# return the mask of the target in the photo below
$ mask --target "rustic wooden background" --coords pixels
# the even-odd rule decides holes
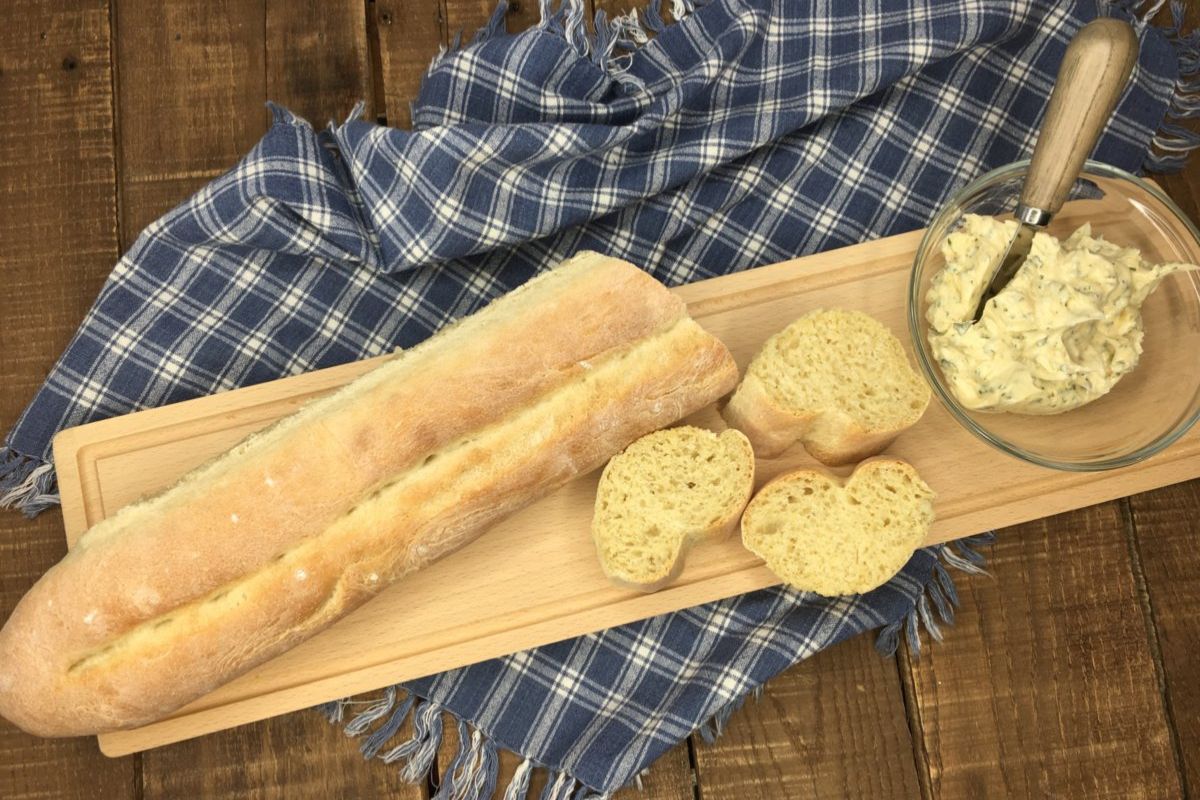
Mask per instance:
[[[905,649],[889,660],[876,656],[869,636],[844,643],[786,672],[734,717],[725,736],[710,746],[693,737],[656,763],[644,788],[647,800],[701,798],[936,798],[1041,797],[1177,798],[1200,793],[1200,482],[1193,482],[1002,531],[989,555],[992,577],[958,578],[963,605],[947,639],[915,659]],[[0,430],[10,426],[70,337],[114,262],[144,225],[229,167],[266,129],[265,99],[279,101],[318,123],[344,116],[361,97],[380,121],[406,125],[410,99],[431,56],[461,27],[470,32],[487,18],[494,0],[7,0],[0,10],[0,328]],[[429,797],[430,786],[405,786],[393,766],[362,762],[355,743],[314,713],[299,713],[119,760],[105,759],[92,739],[38,740],[0,721],[0,798]],[[31,522],[15,513],[0,513],[0,619],[65,549],[60,518],[52,511]],[[1200,219],[1200,159],[1190,170],[1161,180],[1194,219]],[[509,31],[535,23],[536,0],[512,0]],[[593,0],[617,12],[632,0]],[[508,775],[518,762],[505,756],[501,768]],[[457,743],[446,741],[443,765]]]

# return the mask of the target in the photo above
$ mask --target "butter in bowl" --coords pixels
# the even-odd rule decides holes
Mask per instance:
[[[982,291],[988,260],[1004,247],[1016,225],[1004,211],[1015,209],[1030,163],[1023,161],[989,172],[961,191],[934,219],[918,249],[909,288],[908,319],[918,363],[942,404],[971,432],[1007,453],[1043,466],[1082,472],[1126,466],[1154,455],[1185,434],[1200,415],[1200,278],[1193,265],[1200,264],[1200,232],[1154,184],[1107,165],[1087,161],[1064,205],[1044,232],[1036,234],[1026,263],[1004,290],[989,300],[978,323],[971,318]]]

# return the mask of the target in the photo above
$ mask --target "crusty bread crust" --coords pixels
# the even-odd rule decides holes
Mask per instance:
[[[689,318],[682,303],[653,278],[626,262],[585,252],[329,396],[318,400],[191,474],[164,493],[122,509],[97,525],[25,595],[0,633],[0,714],[31,733],[49,736],[81,735],[134,726],[156,720],[335,622],[400,577],[466,544],[491,524],[593,468],[639,436],[673,422],[727,393],[737,381],[736,367],[726,348]]]

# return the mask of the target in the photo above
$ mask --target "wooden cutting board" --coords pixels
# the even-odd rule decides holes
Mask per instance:
[[[106,755],[123,755],[608,627],[773,585],[776,579],[734,539],[694,549],[682,577],[672,586],[651,596],[609,586],[597,565],[588,533],[596,473],[579,479],[491,530],[467,548],[404,580],[328,630],[155,724],[98,737]],[[64,430],[56,439],[54,449],[69,544],[91,525],[136,498],[169,485],[184,472],[231,447],[243,437],[372,368],[368,360]],[[935,400],[921,422],[888,451],[913,463],[938,494],[932,543],[1013,524],[1200,476],[1200,431],[1195,431],[1154,459],[1129,468],[1101,474],[1072,474],[1031,466],[992,449],[963,430]],[[766,339],[802,313],[818,307],[858,308],[883,320],[903,340],[909,340],[904,319],[907,282],[920,231],[677,288],[695,318],[728,345],[742,368]],[[758,463],[760,481],[810,461],[799,448],[780,459]],[[692,423],[721,426],[715,409],[694,416]],[[1113,233],[1123,220],[1112,216],[1101,229]]]

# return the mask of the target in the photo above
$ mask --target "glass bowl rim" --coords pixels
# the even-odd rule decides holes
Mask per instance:
[[[1036,465],[1069,472],[1098,472],[1128,466],[1152,457],[1180,439],[1200,420],[1200,405],[1181,423],[1148,443],[1128,453],[1113,457],[1086,461],[1068,461],[1051,458],[1028,451],[994,434],[975,421],[951,394],[936,371],[920,330],[924,299],[920,295],[920,277],[927,250],[941,243],[931,241],[935,225],[951,209],[962,206],[964,199],[979,191],[982,187],[1027,170],[1030,160],[1023,159],[989,171],[967,184],[942,205],[925,230],[917,249],[909,279],[908,304],[908,327],[918,364],[926,380],[943,405],[960,424],[981,440],[1007,454]],[[1173,200],[1154,184],[1117,167],[1087,159],[1080,175],[1092,174],[1131,183],[1161,203],[1181,222],[1192,237],[1192,242],[1200,251],[1200,230]]]

